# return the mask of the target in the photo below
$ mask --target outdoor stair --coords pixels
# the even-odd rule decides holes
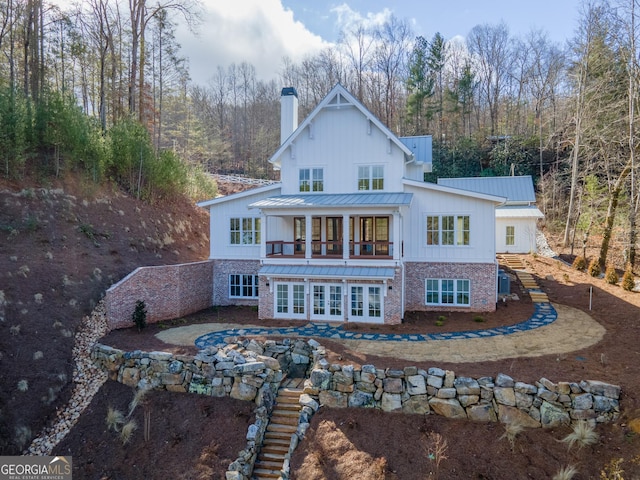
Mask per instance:
[[[518,255],[508,254],[504,254],[500,256],[501,261],[514,271],[518,279],[532,299],[533,303],[548,303],[549,301],[547,294],[543,292],[537,281],[533,275],[526,271],[526,267]]]
[[[278,391],[274,407],[267,427],[262,445],[254,466],[253,475],[253,480],[276,479],[280,477],[285,457],[288,453],[291,437],[297,429],[300,412],[299,398],[303,391],[297,378],[284,381]]]

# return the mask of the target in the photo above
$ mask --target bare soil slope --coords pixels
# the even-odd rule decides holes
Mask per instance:
[[[73,364],[71,354],[75,331],[83,316],[89,313],[108,287],[139,266],[178,263],[205,259],[208,255],[208,215],[185,198],[160,205],[149,205],[114,189],[101,189],[77,177],[45,188],[23,184],[17,185],[0,182],[0,377],[2,381],[0,392],[0,455],[20,454],[69,395]]]

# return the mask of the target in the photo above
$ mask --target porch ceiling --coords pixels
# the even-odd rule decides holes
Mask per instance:
[[[342,194],[315,194],[283,195],[271,197],[256,201],[250,204],[248,208],[288,208],[331,207],[392,207],[409,206],[411,202],[413,194],[401,192],[391,192],[387,193],[364,193]]]
[[[328,278],[351,279],[374,279],[378,280],[395,278],[395,269],[391,267],[372,267],[350,266],[324,266],[302,265],[298,266],[290,265],[265,265],[259,270],[259,275],[264,276],[283,276],[295,278]]]

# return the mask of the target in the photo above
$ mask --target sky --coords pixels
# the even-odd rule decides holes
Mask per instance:
[[[283,57],[287,56],[296,61],[323,48],[329,47],[337,41],[340,31],[346,26],[359,22],[371,24],[381,23],[392,14],[410,23],[415,34],[430,39],[438,31],[448,40],[458,36],[464,38],[475,25],[482,24],[494,25],[504,20],[513,36],[524,36],[534,28],[546,32],[551,40],[563,44],[574,35],[582,0],[538,0],[534,1],[516,0],[347,0],[343,1],[301,0],[202,0],[204,10],[203,21],[195,36],[185,28],[178,29],[178,40],[182,46],[182,54],[189,58],[191,76],[194,83],[205,84],[215,73],[218,66],[225,68],[232,63],[247,62],[255,66],[258,78],[265,80],[278,79]]]

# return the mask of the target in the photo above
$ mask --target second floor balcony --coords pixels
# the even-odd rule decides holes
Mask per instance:
[[[389,259],[393,258],[393,242],[383,241],[359,241],[361,242],[350,241],[348,244],[348,258],[353,259],[371,258],[375,257],[379,259]],[[307,258],[307,246],[305,241],[266,241],[266,257],[273,257]],[[342,241],[311,241],[311,258],[345,258],[345,249]]]

